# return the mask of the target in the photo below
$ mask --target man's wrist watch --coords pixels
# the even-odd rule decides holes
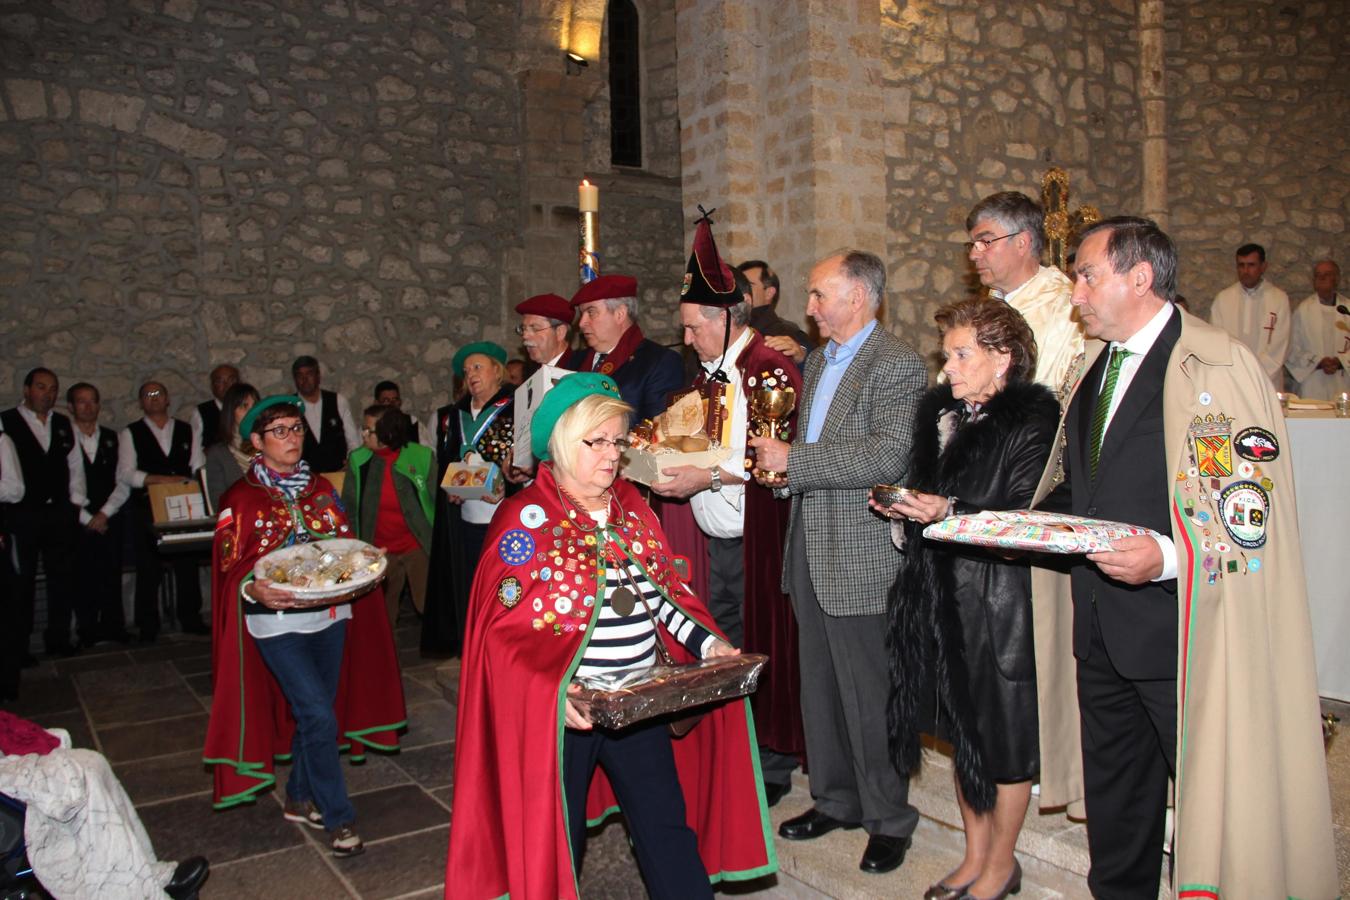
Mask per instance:
[[[711,469],[710,478],[710,491],[717,492],[721,491],[722,487],[721,471],[719,467],[715,466]]]

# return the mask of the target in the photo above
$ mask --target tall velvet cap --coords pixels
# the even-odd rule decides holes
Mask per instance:
[[[705,211],[700,204],[692,250],[681,290],[680,302],[723,308],[731,307],[743,301],[744,297],[737,291],[734,274],[729,266],[720,258],[711,229],[711,211]]]
[[[464,364],[470,355],[481,354],[494,359],[502,365],[506,364],[508,356],[506,350],[497,343],[489,341],[480,341],[467,344],[459,349],[455,354],[452,360],[452,370],[456,373],[462,373]]]
[[[285,395],[271,395],[260,400],[252,406],[242,419],[239,426],[239,433],[242,439],[247,441],[260,414],[268,408],[285,404],[297,405],[302,415],[306,405],[300,396],[292,394]]]
[[[531,452],[537,460],[546,460],[550,458],[549,441],[554,428],[563,413],[588,395],[602,394],[621,401],[617,385],[612,377],[596,372],[578,372],[563,376],[544,396],[530,420],[531,440]]]
[[[613,274],[602,275],[581,286],[571,299],[570,303],[573,309],[583,304],[599,300],[637,297],[637,279],[631,276]]]
[[[565,324],[570,324],[573,317],[574,311],[568,300],[556,294],[548,293],[531,297],[516,305],[515,310],[520,315],[534,315],[543,317]]]

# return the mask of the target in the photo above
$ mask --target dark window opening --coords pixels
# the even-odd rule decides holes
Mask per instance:
[[[611,120],[611,165],[640,167],[642,163],[640,63],[639,56],[639,25],[637,9],[632,0],[611,0],[608,9],[608,35]]]

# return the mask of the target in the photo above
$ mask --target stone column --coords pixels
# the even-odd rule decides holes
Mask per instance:
[[[756,257],[770,261],[783,280],[779,314],[801,322],[805,308],[805,279],[815,259],[846,245],[885,255],[886,201],[879,5],[873,4],[835,4],[812,0],[679,0],[677,7],[683,195],[687,213],[700,203],[718,208],[716,235],[722,255],[733,262]],[[692,216],[685,215],[686,246],[692,237]]]
[[[1164,0],[1140,0],[1138,9],[1140,69],[1138,87],[1143,116],[1142,163],[1142,206],[1144,215],[1156,220],[1163,229],[1168,228],[1168,176],[1167,165]]]

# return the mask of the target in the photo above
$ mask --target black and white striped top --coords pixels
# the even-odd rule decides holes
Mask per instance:
[[[624,577],[619,567],[607,566],[604,602],[599,615],[592,620],[592,636],[575,676],[581,677],[624,669],[649,667],[657,662],[655,647],[656,634],[651,621],[641,604],[645,601],[658,621],[697,659],[701,658],[713,636],[708,630],[685,616],[659,593],[636,564],[627,563],[629,578]],[[610,599],[617,588],[635,586],[641,590],[642,596],[635,604],[631,615],[621,617],[611,606]]]

